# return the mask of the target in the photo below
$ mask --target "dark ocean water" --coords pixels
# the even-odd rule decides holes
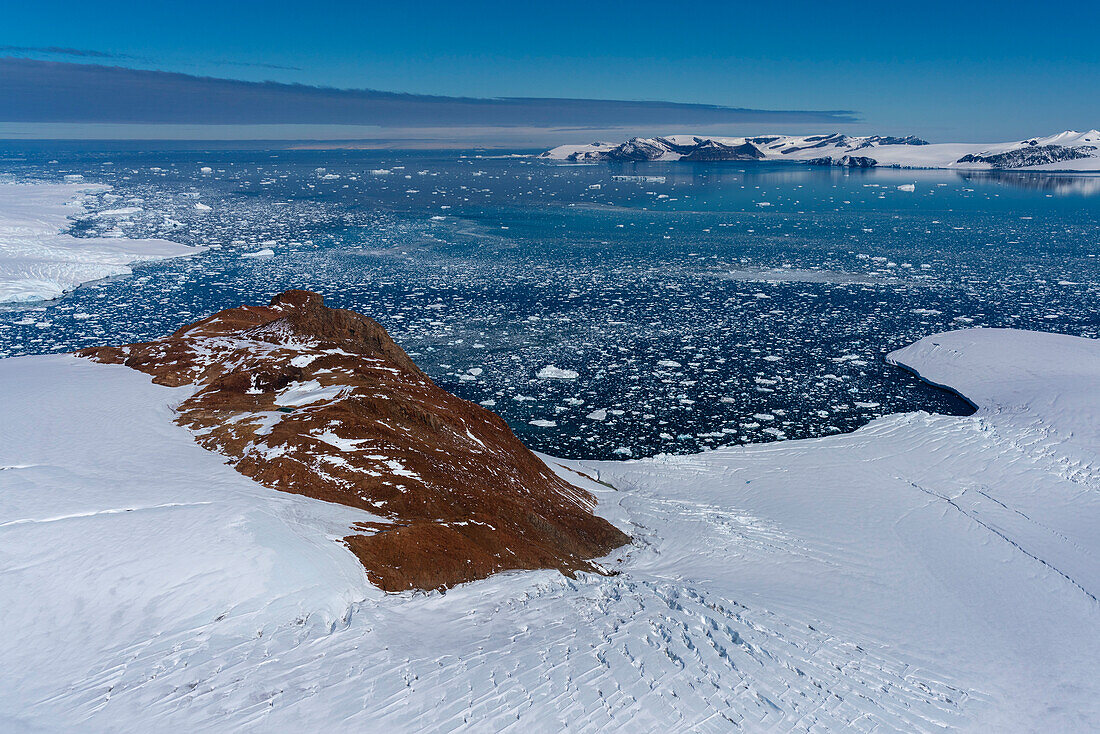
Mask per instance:
[[[140,266],[132,277],[90,283],[54,303],[0,310],[0,356],[14,356],[154,338],[220,308],[264,301],[287,287],[323,292],[331,305],[357,309],[379,320],[441,386],[499,412],[531,447],[564,456],[598,458],[693,452],[722,445],[824,435],[853,429],[880,415],[902,411],[969,412],[964,402],[884,363],[885,353],[929,334],[958,328],[1006,326],[1100,337],[1100,178],[1076,176],[964,175],[940,171],[846,171],[779,164],[660,164],[576,166],[470,152],[291,151],[141,151],[136,147],[77,152],[71,145],[0,147],[0,180],[57,180],[70,173],[114,188],[87,201],[89,215],[72,225],[77,235],[156,236],[215,248],[195,257]],[[138,206],[143,211],[123,218],[93,216],[96,210]],[[270,260],[240,257],[263,247],[276,252]],[[538,376],[549,365],[567,379]]]

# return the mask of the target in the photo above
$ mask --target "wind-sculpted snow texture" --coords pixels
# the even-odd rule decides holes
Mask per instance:
[[[575,163],[602,162],[789,160],[813,165],[869,168],[880,166],[921,168],[1068,170],[1091,171],[1100,170],[1100,131],[1091,130],[1084,133],[1069,131],[1050,136],[1006,143],[988,144],[956,143],[932,144],[913,136],[850,136],[840,133],[806,136],[768,135],[735,138],[676,135],[653,138],[635,138],[620,144],[597,142],[585,145],[563,145],[545,152],[539,157]]]
[[[101,191],[106,187],[75,184],[8,184],[0,184],[0,303],[25,302],[56,298],[86,282],[111,276],[131,274],[130,263],[190,255],[200,252],[205,248],[191,247],[160,239],[130,239],[122,236],[122,230],[116,227],[112,237],[78,238],[64,233],[70,216],[82,212],[78,204],[86,191]],[[129,215],[141,211],[141,207],[128,206],[102,212],[100,216],[125,222]]]
[[[389,591],[446,587],[510,569],[558,568],[566,572],[597,569],[587,559],[604,555],[630,539],[590,511],[592,497],[554,475],[516,439],[503,420],[488,410],[448,394],[423,374],[377,323],[348,310],[326,308],[319,293],[289,291],[274,298],[268,307],[228,309],[180,330],[168,338],[140,344],[82,350],[79,354],[107,363],[121,363],[154,376],[156,382],[172,386],[195,385],[201,388],[178,407],[178,422],[192,430],[201,445],[228,456],[240,472],[269,487],[364,509],[386,518],[383,522],[363,522],[344,541],[363,563],[372,582]]]
[[[632,546],[605,560],[618,574],[503,573],[439,593],[384,594],[366,584],[354,560],[334,543],[363,511],[260,488],[195,445],[168,417],[190,388],[159,387],[132,370],[61,356],[0,361],[1,586],[5,610],[0,665],[21,674],[0,690],[0,724],[8,728],[232,730],[543,731],[1092,731],[1100,727],[1099,540],[1100,343],[1072,336],[989,329],[939,334],[893,354],[891,360],[970,397],[980,408],[972,417],[894,414],[851,434],[628,462],[548,462],[599,499],[599,511],[635,537]]]

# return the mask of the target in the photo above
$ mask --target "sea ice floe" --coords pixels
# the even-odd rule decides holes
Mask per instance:
[[[540,379],[556,379],[571,380],[575,379],[580,375],[577,371],[559,368],[552,365],[548,365],[539,370],[536,376]]]

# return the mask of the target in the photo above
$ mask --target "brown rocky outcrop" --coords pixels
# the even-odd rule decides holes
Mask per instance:
[[[80,350],[79,355],[102,362],[123,364],[153,376],[156,383],[172,386],[196,385],[196,392],[178,406],[177,422],[191,430],[200,444],[229,458],[238,471],[271,488],[360,508],[377,516],[343,540],[364,565],[371,582],[388,591],[442,588],[512,569],[556,568],[566,573],[597,568],[590,561],[629,541],[628,537],[592,512],[594,497],[560,479],[519,442],[500,416],[438,388],[375,321],[348,310],[327,308],[320,294],[288,290],[263,307],[242,306],[217,313],[164,338],[144,343]]]

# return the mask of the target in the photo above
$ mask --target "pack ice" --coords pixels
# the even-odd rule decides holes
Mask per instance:
[[[370,586],[355,558],[336,542],[363,512],[262,488],[199,447],[170,417],[188,389],[155,386],[139,372],[58,355],[0,361],[0,603],[2,619],[0,729],[7,731],[175,730],[180,731],[761,731],[1087,731],[1100,729],[1100,465],[1100,342],[1062,335],[991,329],[936,334],[890,355],[892,361],[969,398],[979,409],[969,418],[908,413],[879,419],[852,434],[626,462],[545,461],[601,499],[600,512],[636,538],[633,545],[603,560],[610,574],[567,577],[552,571],[501,574],[440,593],[385,594]]]

